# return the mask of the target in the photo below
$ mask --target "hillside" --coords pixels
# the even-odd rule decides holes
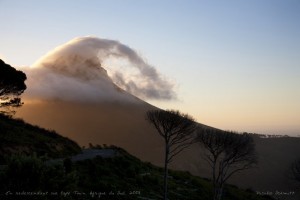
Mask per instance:
[[[46,164],[36,157],[13,157],[8,163],[8,167],[2,170],[0,174],[2,180],[0,187],[2,198],[6,191],[10,191],[10,197],[26,197],[31,196],[31,199],[95,199],[161,199],[163,175],[163,169],[155,166],[147,162],[143,162],[131,155],[121,148],[115,147],[107,147],[105,150],[115,151],[114,156],[110,156],[105,158],[99,157],[73,162],[69,159],[59,162],[52,162],[52,164]],[[194,176],[187,172],[175,171],[171,170],[169,175],[169,191],[170,199],[194,200],[208,200],[212,199],[212,186],[209,180]],[[265,196],[259,196],[249,190],[241,190],[234,186],[227,185],[224,192],[224,200],[266,200],[272,198]],[[16,168],[16,163],[22,167]]]
[[[14,154],[34,155],[35,154],[38,156],[42,156],[50,158],[54,158],[72,155],[77,153],[81,151],[80,147],[76,143],[69,139],[61,136],[54,131],[50,131],[39,127],[31,125],[19,119],[14,119],[0,114],[0,161],[2,162],[6,159],[4,158]]]
[[[2,162],[0,166],[0,199],[5,199],[8,191],[10,196],[14,199],[22,198],[39,199],[98,199],[100,194],[102,199],[161,199],[163,175],[163,169],[148,162],[143,162],[137,158],[131,155],[121,148],[113,146],[91,146],[92,149],[99,151],[101,156],[94,157],[86,156],[80,152],[90,152],[89,149],[82,151],[76,143],[52,131],[28,124],[21,120],[0,115],[0,128],[1,156]],[[211,199],[211,190],[212,186],[209,180],[194,176],[187,172],[171,170],[169,180],[170,199],[186,199],[191,200],[195,199],[206,200]],[[249,190],[241,190],[234,186],[227,185],[224,192],[225,200],[233,199],[240,200],[246,199],[251,200],[259,200],[270,199],[269,197],[259,196]]]

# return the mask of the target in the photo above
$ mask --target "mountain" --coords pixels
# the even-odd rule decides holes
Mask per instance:
[[[28,87],[23,98],[25,103],[17,112],[17,116],[29,122],[49,129],[53,129],[74,140],[82,146],[86,146],[90,143],[95,144],[111,144],[119,146],[125,149],[130,153],[140,158],[144,161],[148,161],[156,165],[162,166],[163,158],[163,141],[152,126],[145,120],[145,112],[157,108],[129,93],[134,87],[127,87],[130,81],[120,85],[116,85],[117,81],[104,69],[103,64],[95,52],[90,49],[94,41],[85,39],[72,41],[57,48],[43,57],[31,68],[25,71],[28,77]],[[260,192],[281,192],[295,191],[299,194],[295,184],[286,176],[289,166],[294,160],[300,157],[300,138],[265,138],[255,137],[256,148],[259,156],[259,163],[257,168],[241,172],[233,177],[229,182],[247,188]],[[209,177],[209,167],[200,155],[201,150],[199,146],[195,145],[180,154],[171,167],[180,170],[187,170],[194,174]],[[298,198],[294,196],[289,196],[282,194],[282,198],[288,199]],[[101,47],[100,54],[110,53]]]
[[[113,42],[109,41],[104,41],[89,37],[87,38],[77,38],[49,52],[39,60],[30,68],[24,68],[28,78],[27,84],[28,88],[25,92],[23,99],[25,103],[17,112],[16,116],[22,118],[31,123],[59,131],[60,133],[73,139],[83,146],[87,146],[89,143],[98,144],[104,143],[117,145],[124,148],[138,156],[157,163],[159,153],[161,146],[160,139],[153,128],[145,121],[145,114],[147,110],[158,109],[121,88],[122,86],[128,89],[126,82],[122,85],[116,85],[113,80],[108,74],[107,70],[103,68],[103,55],[101,59],[98,54],[112,54],[111,49],[106,49],[101,46],[107,46]],[[130,50],[123,51],[126,47],[114,42],[113,49],[118,48],[122,50],[113,53],[119,56],[123,54],[136,62],[141,59]],[[144,66],[143,71],[147,71],[151,76],[157,75],[150,67]],[[149,81],[149,77],[145,76],[144,81]],[[134,84],[135,79],[128,82]],[[144,76],[141,72],[139,76]],[[159,81],[159,77],[154,78]]]

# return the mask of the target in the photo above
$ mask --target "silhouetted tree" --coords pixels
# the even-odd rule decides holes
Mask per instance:
[[[164,173],[164,200],[167,200],[167,185],[168,169],[168,165],[174,157],[186,148],[191,144],[195,136],[193,134],[197,127],[197,125],[192,117],[186,114],[183,114],[178,111],[170,110],[164,111],[166,110],[153,110],[147,112],[146,119],[155,127],[159,134],[159,135],[163,137],[165,145],[165,150]]]
[[[2,109],[1,113],[7,114],[11,114],[15,113],[10,109],[12,108],[21,106],[22,104],[21,100],[19,96],[23,93],[26,88],[25,82],[26,78],[26,75],[21,71],[19,71],[4,62],[0,59],[0,109]],[[6,111],[3,110],[3,108],[6,108]]]
[[[212,170],[213,194],[213,200],[220,200],[222,197],[223,188],[226,181],[235,173],[239,171],[247,169],[253,167],[257,162],[257,156],[255,151],[255,147],[253,139],[249,134],[239,134],[232,132],[228,132],[202,126],[199,130],[196,140],[200,143],[204,150],[204,157],[209,164]]]

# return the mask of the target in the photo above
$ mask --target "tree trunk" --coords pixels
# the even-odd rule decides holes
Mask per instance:
[[[169,149],[168,145],[166,145],[165,154],[165,158],[164,173],[164,200],[165,200],[169,199],[167,198],[168,188],[168,163]]]
[[[221,200],[222,199],[223,189],[223,185],[221,185],[219,189],[218,198],[218,200]]]
[[[212,174],[213,180],[212,179],[213,183],[213,200],[218,200],[218,183],[216,179],[216,158],[213,163],[213,170]]]
[[[219,191],[218,186],[214,186],[213,193],[213,200],[218,200],[218,198],[219,194],[218,196]]]
[[[222,198],[223,189],[223,185],[218,183],[216,185],[215,183],[214,189],[213,200],[221,200]]]

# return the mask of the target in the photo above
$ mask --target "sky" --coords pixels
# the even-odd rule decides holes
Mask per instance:
[[[29,66],[50,50],[79,36],[91,36],[118,41],[133,48],[138,54],[165,76],[176,83],[177,100],[144,100],[163,109],[178,109],[193,116],[198,122],[223,129],[244,132],[253,132],[267,134],[277,134],[300,135],[300,10],[300,0],[254,0],[250,1],[234,0],[223,1],[219,0],[208,1],[200,0],[93,0],[89,1],[77,0],[53,0],[49,1],[29,0],[25,1],[9,0],[0,0],[0,57],[13,66]]]

